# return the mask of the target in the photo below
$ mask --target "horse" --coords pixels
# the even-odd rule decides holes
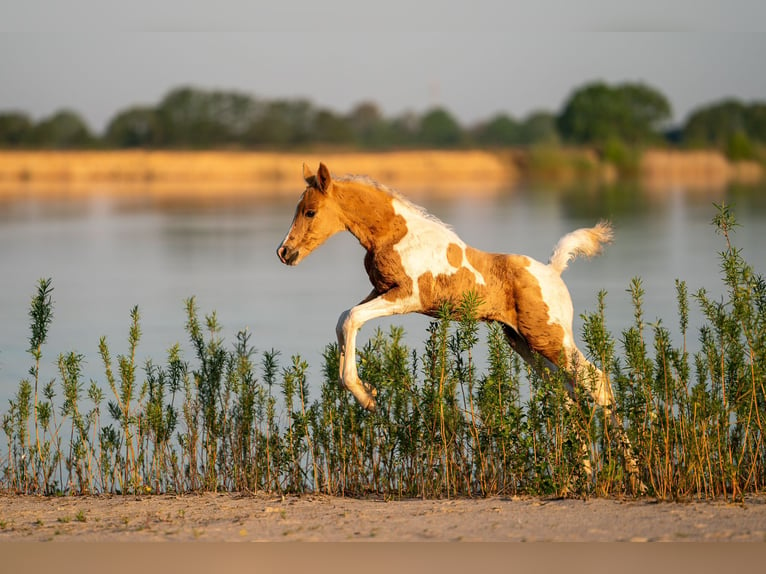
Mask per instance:
[[[630,473],[637,474],[637,467],[630,450],[630,444],[614,411],[615,401],[608,378],[576,346],[572,330],[573,306],[570,295],[561,275],[574,257],[598,255],[613,238],[611,223],[602,220],[593,227],[579,229],[565,235],[557,242],[547,265],[525,255],[484,252],[468,245],[448,226],[397,192],[364,176],[332,177],[326,165],[320,162],[316,174],[304,163],[303,172],[306,187],[297,205],[291,226],[276,251],[280,262],[290,266],[297,265],[332,235],[348,230],[366,251],[364,266],[373,289],[360,303],[340,314],[336,327],[340,364],[340,383],[353,394],[362,407],[373,412],[376,406],[376,390],[360,380],[357,372],[355,344],[358,330],[369,320],[397,314],[417,313],[436,317],[445,302],[458,302],[468,290],[478,294],[477,319],[501,323],[510,346],[537,372],[565,370],[568,394],[573,398],[578,384],[586,388],[595,402],[607,411],[615,424]]]

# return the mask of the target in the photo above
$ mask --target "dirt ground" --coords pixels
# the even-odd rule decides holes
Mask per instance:
[[[50,498],[19,496],[0,496],[0,542],[16,541],[113,542],[186,541],[379,541],[394,542],[417,541],[633,541],[745,541],[766,542],[766,496],[746,498],[745,503],[709,502],[657,502],[652,500],[501,498],[442,500],[396,500],[340,498],[325,496],[278,497],[265,495],[208,494],[177,496],[103,496]]]

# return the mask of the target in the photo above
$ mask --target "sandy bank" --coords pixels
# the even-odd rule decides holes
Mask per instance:
[[[0,541],[83,541],[102,542],[151,541],[443,541],[766,541],[766,499],[754,496],[742,504],[707,502],[669,503],[651,500],[569,499],[546,500],[533,497],[441,500],[396,500],[340,498],[321,495],[283,497],[266,495],[207,494],[178,496],[97,496],[52,498],[13,496],[0,497]]]

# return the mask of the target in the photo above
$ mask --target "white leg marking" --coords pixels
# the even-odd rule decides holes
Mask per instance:
[[[355,351],[355,345],[357,333],[364,323],[372,319],[411,312],[417,310],[416,299],[411,297],[401,301],[389,301],[380,296],[345,311],[340,315],[336,328],[336,333],[338,338],[340,365],[340,381],[355,397],[366,410],[375,410],[375,401],[373,397],[359,378],[356,364]]]

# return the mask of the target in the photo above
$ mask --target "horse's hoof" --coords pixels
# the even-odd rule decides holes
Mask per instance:
[[[641,495],[645,495],[648,491],[648,487],[639,478],[634,476],[630,481],[632,489],[634,493],[636,492]]]
[[[365,390],[373,397],[377,397],[378,393],[377,389],[371,385],[363,381],[362,380],[362,384]]]

